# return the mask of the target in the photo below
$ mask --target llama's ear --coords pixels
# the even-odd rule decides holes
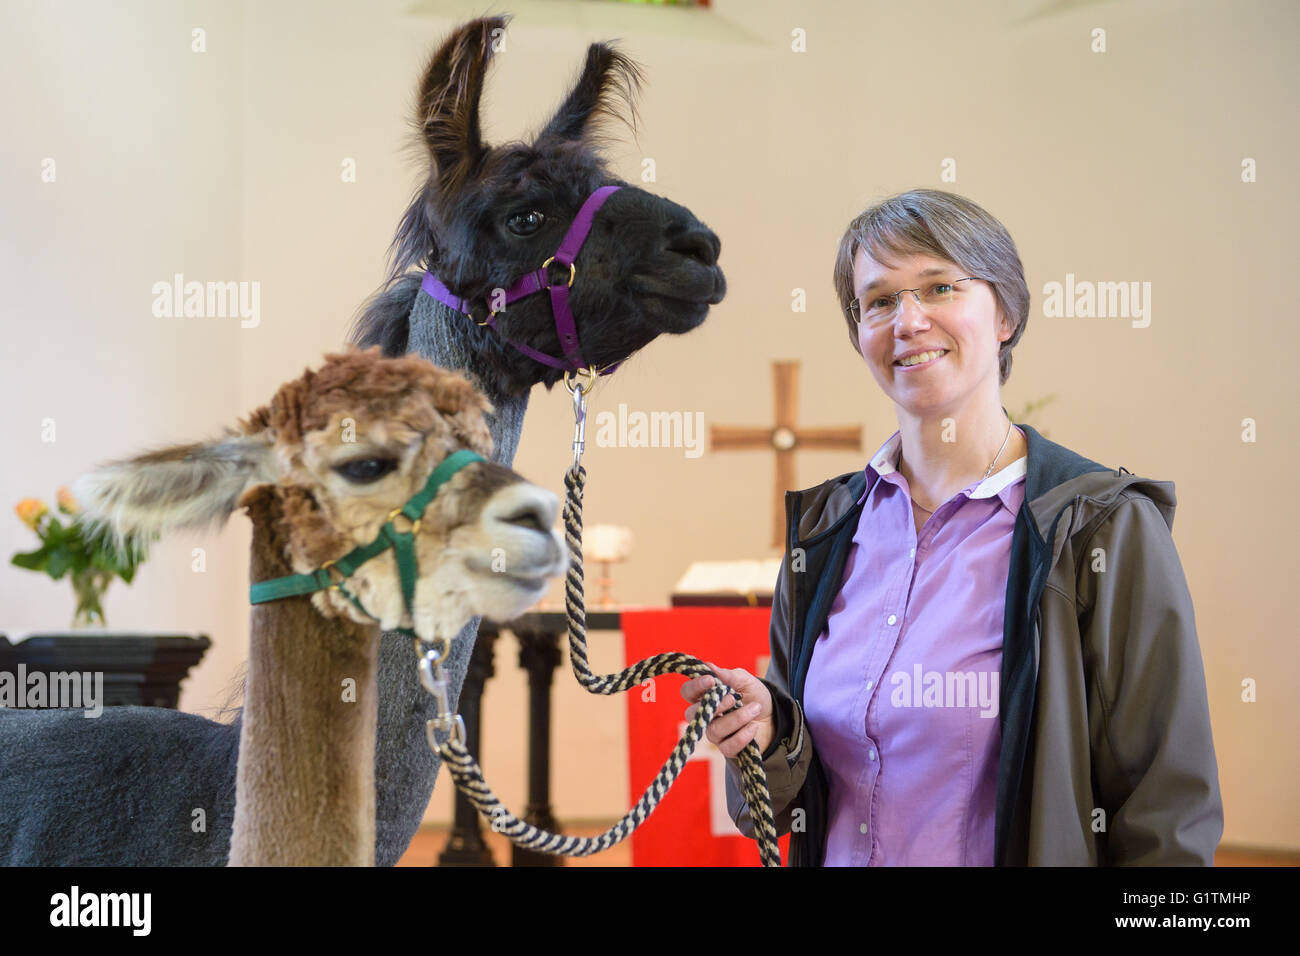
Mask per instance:
[[[486,151],[481,137],[479,111],[484,78],[491,56],[501,42],[510,16],[504,15],[474,20],[455,31],[434,54],[425,70],[419,85],[417,121],[423,140],[430,152],[440,190],[446,194],[454,193],[477,166]]]
[[[585,65],[574,87],[537,139],[585,140],[591,141],[599,137],[604,120],[623,119],[635,131],[637,122],[636,99],[643,82],[642,72],[635,62],[625,56],[608,43],[592,43],[588,49]]]
[[[213,441],[164,447],[131,458],[103,464],[75,481],[72,491],[82,510],[81,523],[93,531],[107,534],[120,549],[130,540],[146,541],[175,528],[202,527],[214,522],[223,526],[248,488],[277,480],[274,446],[266,432],[250,435],[231,432]]]

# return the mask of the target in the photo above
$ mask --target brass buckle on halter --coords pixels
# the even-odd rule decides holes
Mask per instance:
[[[568,263],[570,272],[567,286],[572,287],[576,277],[576,265],[573,263]],[[548,266],[556,260],[553,255],[545,261],[541,267],[544,273]],[[547,284],[546,288],[550,288],[549,279],[549,275],[547,275]]]
[[[570,394],[575,394],[575,387],[581,394],[585,395],[590,391],[594,384],[599,371],[593,366],[576,371],[578,372],[565,371],[564,376],[564,383]],[[585,386],[581,385],[574,386],[572,377],[576,375],[585,375],[588,380]]]
[[[392,523],[394,518],[402,513],[402,506],[392,510],[387,517],[386,523]],[[421,522],[419,517],[412,522],[409,533],[413,535],[418,534]],[[394,524],[394,530],[401,533],[398,528]]]
[[[335,566],[336,559],[332,559],[323,563],[320,570],[325,571],[328,577],[331,567],[341,577],[336,581],[332,581],[327,590],[339,591],[339,587],[346,579],[346,575]]]

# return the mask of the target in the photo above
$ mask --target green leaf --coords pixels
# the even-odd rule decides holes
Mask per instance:
[[[68,530],[54,517],[50,516],[46,522],[45,531],[45,537],[54,544],[61,544],[68,540],[69,536]]]
[[[73,562],[73,556],[66,548],[58,547],[51,552],[46,570],[56,580],[60,578],[72,568]]]
[[[119,570],[119,563],[115,555],[105,551],[96,549],[91,551],[90,566],[95,569],[114,573]]]
[[[47,545],[35,551],[15,554],[11,559],[11,563],[21,568],[36,571],[45,571],[49,556],[50,549]]]
[[[70,529],[75,537],[75,551],[78,555],[78,567],[95,570],[106,574],[111,582],[113,576],[120,576],[125,583],[131,583],[138,567],[147,557],[147,542],[134,535],[128,535],[119,547],[108,530],[101,526],[92,530],[77,523]]]

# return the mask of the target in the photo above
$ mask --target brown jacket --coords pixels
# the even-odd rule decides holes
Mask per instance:
[[[1002,732],[995,828],[996,865],[1210,865],[1222,832],[1222,810],[1203,671],[1190,595],[1171,534],[1175,506],[1174,485],[1106,468],[1040,436],[1031,426],[1021,425],[1028,439],[1026,493],[1013,535],[1005,618],[999,717]],[[844,565],[858,522],[867,473],[860,470],[787,495],[787,550],[776,586],[770,630],[771,658],[764,680],[773,695],[777,735],[763,757],[779,834],[792,833],[788,865],[821,865],[828,823],[826,778],[804,720],[802,698],[808,663],[842,579]],[[727,799],[732,818],[748,837],[754,833],[736,761],[728,760]]]

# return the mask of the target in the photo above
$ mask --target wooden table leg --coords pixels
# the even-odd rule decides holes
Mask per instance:
[[[470,753],[481,761],[480,735],[481,719],[481,705],[485,681],[494,675],[493,654],[498,632],[485,621],[480,627],[456,709],[463,716],[466,732],[466,745]],[[438,866],[496,866],[495,862],[484,840],[478,811],[457,787],[455,791],[454,820],[449,839],[438,859]],[[450,780],[450,775],[443,771],[439,778]]]
[[[528,799],[524,819],[533,825],[551,832],[561,832],[551,810],[549,798],[551,723],[551,689],[553,673],[561,662],[560,640],[565,631],[520,629],[513,629],[520,644],[519,662],[529,675],[529,768]],[[512,846],[512,866],[564,866],[562,857]]]

